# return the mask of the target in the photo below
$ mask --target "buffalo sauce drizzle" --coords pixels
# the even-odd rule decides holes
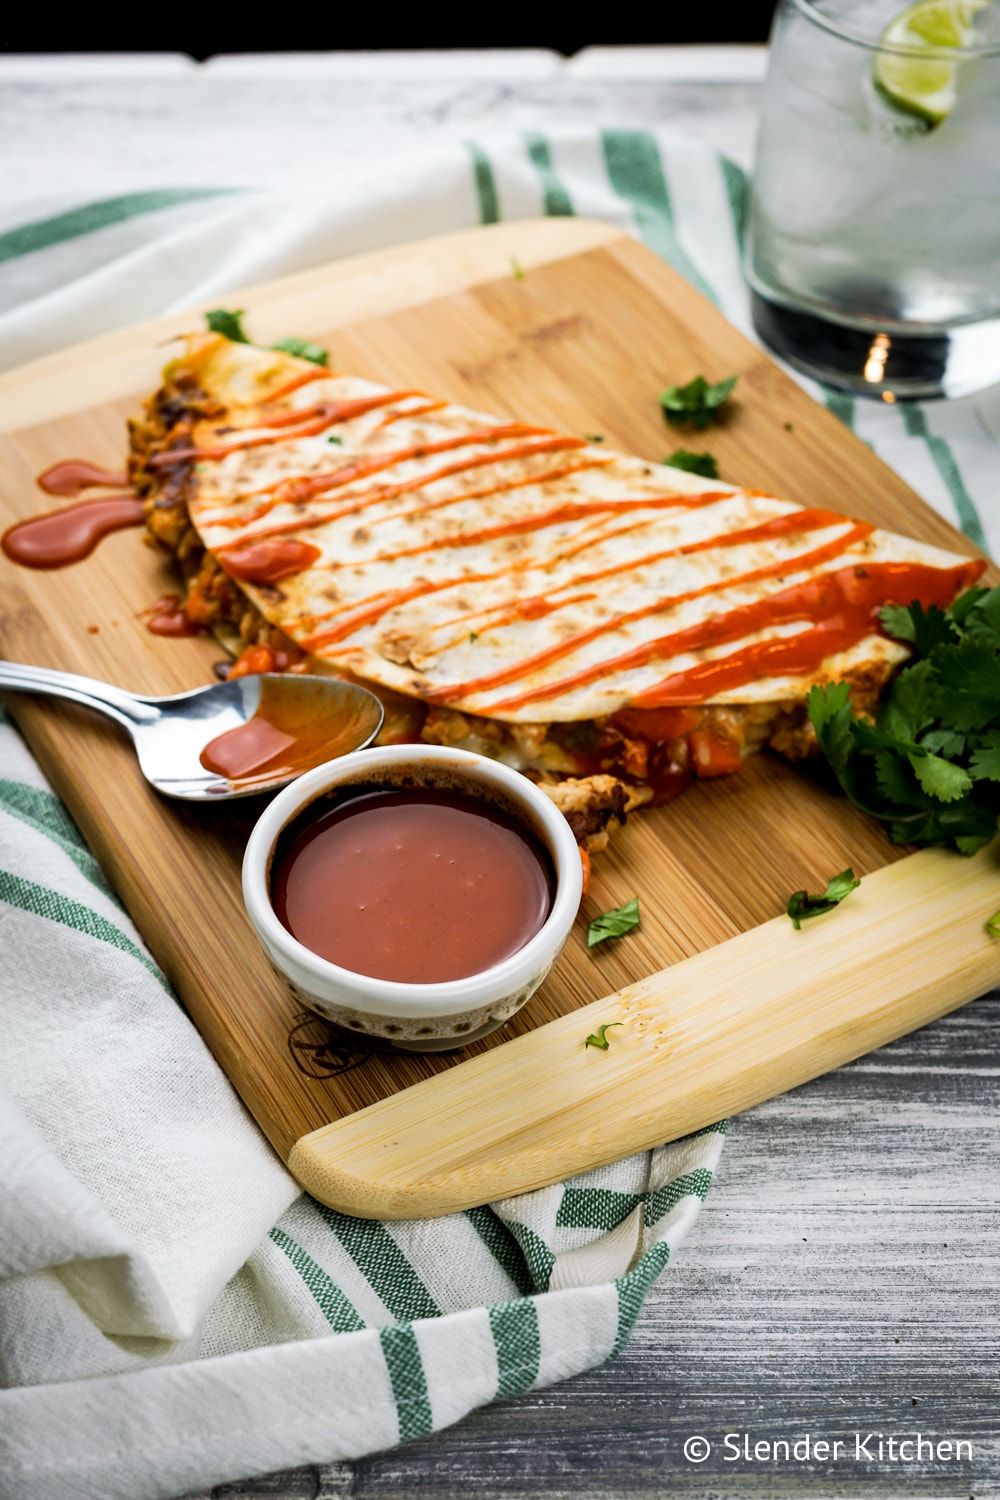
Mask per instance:
[[[201,752],[200,763],[207,770],[226,779],[232,787],[245,788],[289,778],[356,748],[366,737],[362,710],[345,711],[342,705],[332,709],[317,705],[314,693],[288,694],[282,682],[264,678],[261,683],[260,698],[256,713],[244,723],[212,739]]]
[[[765,599],[711,619],[675,636],[672,654],[726,643],[777,623],[806,623],[809,628],[793,635],[755,642],[724,658],[703,662],[669,677],[633,697],[635,707],[695,704],[764,676],[803,676],[818,670],[824,659],[853,647],[877,628],[877,610],[888,601],[944,606],[980,576],[986,563],[971,561],[948,569],[903,562],[870,563],[826,573]]]
[[[634,695],[630,701],[635,708],[702,704],[720,694],[768,675],[807,675],[818,670],[828,657],[848,649],[878,629],[877,609],[889,601],[944,605],[980,576],[986,564],[972,561],[948,568],[901,562],[859,564],[825,573],[751,603],[714,615],[694,626],[649,641],[567,677],[490,706],[490,711],[508,710],[558,695],[600,678],[649,662],[732,642],[779,623],[803,623],[809,628],[795,634],[754,643],[724,658],[701,662]],[[773,566],[771,571],[812,564],[816,557]]]

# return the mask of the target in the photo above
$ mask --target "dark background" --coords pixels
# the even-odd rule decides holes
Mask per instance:
[[[360,7],[361,13],[344,8],[329,12],[327,24],[321,23],[316,12],[306,25],[304,13],[292,10],[288,26],[274,25],[274,12],[266,8],[272,24],[255,27],[249,14],[241,28],[209,39],[198,25],[185,26],[182,16],[171,15],[154,42],[123,41],[119,30],[112,41],[100,41],[95,24],[78,41],[60,20],[56,46],[47,41],[43,27],[4,25],[0,49],[10,52],[186,52],[200,60],[215,53],[523,47],[543,47],[570,54],[592,45],[694,44],[762,42],[766,41],[775,0],[748,0],[743,4],[657,7],[651,19],[626,15],[598,23],[566,16],[566,7],[559,7],[560,15],[547,20],[544,7],[526,10],[521,6],[487,17],[452,18],[445,7],[437,20],[425,11],[416,22],[388,16],[377,7]]]

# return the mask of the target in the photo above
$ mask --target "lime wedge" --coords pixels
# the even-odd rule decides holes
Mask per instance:
[[[876,82],[893,103],[933,124],[938,124],[948,116],[956,102],[958,63],[940,56],[941,51],[969,46],[975,39],[974,18],[991,0],[917,0],[893,18],[883,32],[880,40],[884,45],[910,49],[909,55],[887,51],[876,53],[874,72]],[[918,55],[923,49],[929,54],[925,59]]]

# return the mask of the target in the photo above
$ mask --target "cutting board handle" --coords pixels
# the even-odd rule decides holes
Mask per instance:
[[[1000,940],[986,932],[985,921],[1000,905],[1000,853],[992,846],[969,860],[942,850],[921,851],[869,876],[840,907],[795,931],[784,915],[297,1140],[288,1165],[303,1187],[327,1205],[361,1217],[396,1219],[440,1215],[530,1190],[686,1134],[779,1094],[928,1023],[1000,983]],[[603,1022],[619,1022],[606,1052],[584,1047],[585,1038]]]

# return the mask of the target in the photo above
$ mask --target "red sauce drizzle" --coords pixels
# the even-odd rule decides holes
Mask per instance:
[[[124,472],[113,472],[85,460],[70,459],[58,462],[38,475],[36,482],[40,488],[48,493],[62,497],[75,498],[86,489],[98,487],[121,490],[129,489],[128,478]]]
[[[974,560],[949,569],[911,563],[873,563],[828,573],[679,633],[664,643],[664,654],[678,654],[734,640],[777,623],[808,621],[813,628],[789,637],[773,638],[747,646],[727,657],[700,663],[649,688],[632,699],[636,707],[699,703],[764,676],[805,675],[817,671],[825,659],[856,644],[878,628],[877,610],[888,601],[944,606],[981,575],[986,563]]]
[[[551,908],[554,881],[545,851],[525,826],[491,803],[454,790],[366,788],[330,808],[315,804],[278,844],[270,891],[275,912],[290,933],[313,952],[351,971],[408,983],[441,983],[479,973],[517,952],[542,928]]]
[[[143,502],[131,495],[116,494],[96,499],[77,502],[60,510],[31,517],[14,525],[5,532],[0,543],[5,554],[15,563],[38,569],[55,569],[81,560],[91,553],[103,537],[122,528],[141,525],[144,517]]]
[[[200,754],[201,766],[242,788],[289,778],[356,748],[375,727],[367,700],[359,709],[330,708],[321,695],[308,691],[289,695],[283,683],[265,679],[261,685],[261,695],[256,713],[245,723],[212,739]]]
[[[191,637],[206,633],[206,627],[189,618],[180,597],[175,594],[164,594],[140,613],[146,620],[146,629],[155,635],[174,638]]]
[[[395,391],[358,399],[317,403],[313,406],[274,415],[263,424],[273,431],[210,447],[188,446],[163,450],[148,460],[149,468],[165,468],[181,463],[219,461],[231,453],[284,441],[289,437],[294,439],[318,434],[333,426],[395,401],[422,393],[411,391]],[[285,430],[292,427],[296,428],[292,433]]]
[[[817,566],[847,550],[850,546],[866,537],[874,529],[869,523],[857,522],[846,533],[811,551],[782,559],[736,577],[719,578],[697,589],[661,599],[639,610],[608,619],[589,629],[556,643],[545,651],[487,678],[438,690],[437,697],[443,701],[474,690],[482,691],[517,679],[543,667],[607,632],[631,621],[668,610],[695,599],[772,576]],[[672,641],[672,636],[647,642],[607,661],[599,662],[570,676],[539,687],[490,707],[490,712],[556,696],[566,690],[598,679],[623,668],[639,665],[661,654],[661,640]]]
[[[563,587],[567,589],[639,569],[665,559],[791,534],[805,533],[848,521],[842,515],[822,510],[803,509],[773,517],[765,522],[673,548],[661,550],[572,579]],[[427,695],[428,701],[446,701],[511,682],[573,651],[602,634],[664,610],[705,591],[701,589],[692,594],[657,600],[640,608],[605,620],[584,632],[580,632],[503,671],[455,685],[448,685]],[[478,636],[518,619],[540,618],[563,607],[592,598],[593,594],[575,594],[552,603],[542,594],[523,598],[478,627]],[[834,542],[801,558],[785,557],[768,568],[734,579],[728,577],[710,586],[713,590],[732,586],[768,572],[794,571],[797,566],[807,566],[829,555],[830,546],[838,553],[872,529],[865,523],[853,527]]]
[[[271,584],[300,572],[311,566],[321,555],[320,549],[312,544],[292,538],[267,538],[260,540],[252,539],[241,545],[220,550],[216,556],[228,574],[242,581],[257,584]]]
[[[203,524],[239,528],[255,522],[283,504],[304,504],[329,491],[393,467],[402,461],[486,441],[488,436],[510,435],[508,429],[466,434],[437,444],[416,446],[376,457],[352,460],[335,470],[314,475],[278,481],[244,497],[251,498],[257,494],[272,496],[247,514],[202,517]],[[470,469],[496,464],[511,458],[583,446],[582,439],[544,437],[538,441],[475,456],[396,485],[384,486],[368,494],[347,493],[338,509],[272,527],[260,535],[276,535],[326,524],[348,514],[355,514],[407,492]]]
[[[789,615],[793,619],[809,619],[808,601],[816,602],[816,595],[809,592],[823,580],[850,574],[879,580],[871,589],[873,600],[849,646],[877,630],[876,608],[894,598],[919,598],[926,603],[947,603],[965,586],[964,577],[976,579],[985,567],[985,562],[968,562],[957,568],[934,568],[908,562],[872,562],[853,568],[843,568],[840,573],[822,573],[822,579],[813,579],[778,594],[771,594],[738,610],[729,610],[687,630],[655,639],[568,676],[490,705],[489,712],[514,708],[559,694],[617,672],[684,651],[692,651],[711,642],[713,631],[722,631],[714,639],[718,643],[761,630],[780,616],[780,601],[792,595],[796,598],[791,608],[808,611]],[[747,574],[741,579],[728,579],[677,597],[671,602],[676,604],[737,582],[746,583],[763,576],[789,570],[789,564],[783,561]],[[653,708],[661,703],[703,703],[713,695],[710,690],[693,697],[658,697],[658,686],[632,699],[635,706]],[[795,567],[810,567],[846,548],[854,538],[850,534],[798,559]],[[817,669],[825,657],[843,646],[817,644],[818,653],[812,667],[804,666],[802,672]],[[772,670],[767,666],[761,666],[739,679],[739,686]],[[728,634],[735,615],[741,615],[742,625]],[[857,529],[862,535],[874,528],[860,521]],[[691,646],[695,632],[706,633],[706,638]],[[920,591],[925,582],[927,598]],[[756,619],[756,624],[747,624],[748,619]],[[757,610],[751,616],[744,610]]]

